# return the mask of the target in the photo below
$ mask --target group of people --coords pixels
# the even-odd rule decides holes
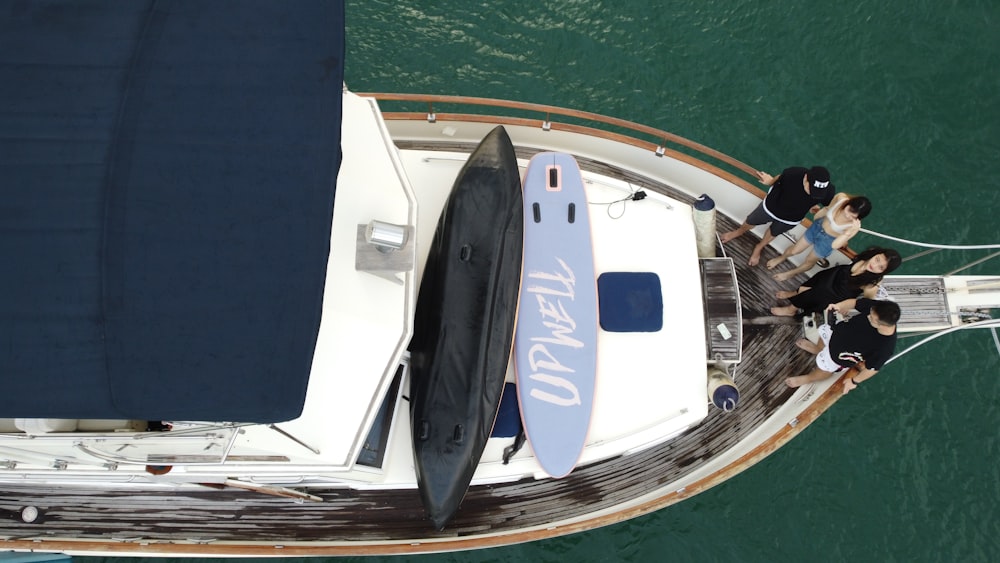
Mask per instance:
[[[860,313],[843,322],[822,325],[819,330],[821,342],[815,344],[804,338],[796,342],[797,347],[816,355],[816,366],[810,373],[786,379],[787,386],[794,387],[824,379],[844,369],[856,367],[859,373],[844,381],[842,390],[845,394],[873,376],[892,355],[896,344],[896,326],[900,317],[900,307],[892,301],[875,299],[883,276],[895,270],[903,260],[895,249],[872,247],[856,255],[850,264],[839,265],[820,271],[794,290],[777,292],[775,297],[790,304],[771,307],[771,313],[778,316],[799,316],[824,311],[846,315],[853,310]],[[774,238],[796,227],[810,212],[815,218],[801,238],[776,258],[766,261],[768,270],[809,249],[809,254],[798,267],[772,275],[777,282],[786,281],[814,266],[848,243],[861,230],[861,220],[870,215],[872,204],[866,197],[837,193],[826,167],[815,166],[811,168],[789,167],[776,176],[757,171],[759,180],[769,187],[767,195],[739,227],[720,236],[723,243],[731,241],[757,226],[769,224],[762,238],[752,251],[748,264],[753,267],[759,263],[762,251]]]

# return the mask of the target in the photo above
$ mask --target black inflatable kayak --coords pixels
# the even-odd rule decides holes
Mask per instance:
[[[426,511],[435,528],[443,529],[460,505],[483,452],[497,412],[513,340],[522,259],[523,227],[521,182],[513,147],[505,128],[498,126],[483,139],[459,174],[438,223],[419,290],[411,349],[411,418],[418,485]]]

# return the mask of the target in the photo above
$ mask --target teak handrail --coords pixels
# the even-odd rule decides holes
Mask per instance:
[[[370,93],[359,93],[360,96],[371,97],[381,101],[404,101],[428,103],[428,114],[434,114],[433,104],[437,103],[462,104],[515,109],[545,114],[544,122],[549,124],[551,114],[592,121],[641,133],[663,140],[663,144],[671,143],[688,148],[734,167],[755,178],[757,170],[749,165],[714,149],[672,133],[649,126],[621,119],[585,111],[569,109],[555,106],[499,99],[464,96],[423,94],[391,93]]]

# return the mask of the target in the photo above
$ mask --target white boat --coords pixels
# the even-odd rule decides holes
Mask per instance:
[[[841,376],[793,390],[783,380],[807,370],[813,359],[791,346],[803,325],[767,314],[777,286],[765,269],[745,266],[755,237],[714,246],[713,257],[698,257],[700,215],[692,205],[703,195],[714,201],[719,232],[736,226],[763,196],[749,165],[667,132],[590,113],[512,101],[409,94],[356,94],[344,88],[340,95],[342,141],[325,270],[314,273],[325,286],[311,359],[301,379],[289,372],[288,389],[250,376],[220,389],[213,380],[198,388],[184,374],[126,374],[156,380],[131,391],[149,415],[122,418],[111,408],[82,417],[32,416],[8,397],[0,415],[0,535],[0,550],[112,555],[211,556],[295,556],[437,552],[514,544],[594,529],[662,509],[731,478],[787,443],[841,397]],[[580,165],[588,199],[596,272],[650,272],[662,287],[662,328],[654,332],[598,332],[597,386],[587,440],[576,468],[564,478],[550,478],[537,462],[530,442],[504,460],[514,437],[489,439],[462,505],[441,531],[430,524],[418,495],[409,407],[409,341],[420,328],[413,323],[419,285],[436,225],[457,174],[478,142],[499,124],[511,137],[522,171],[533,154],[548,150],[572,155]],[[904,310],[900,331],[935,332],[998,326],[985,312],[1000,305],[1000,278],[983,276],[890,277],[884,286]],[[740,393],[736,408],[713,407],[708,388],[730,377]],[[180,412],[204,413],[217,402],[222,415],[189,420],[163,415]],[[792,242],[780,237],[764,256],[777,254]],[[393,103],[421,107],[421,111],[387,111]],[[189,323],[213,325],[213,318],[194,318]],[[128,334],[116,342],[132,342],[144,335]],[[274,330],[297,332],[291,321]],[[27,403],[45,405],[45,398],[28,398]],[[233,395],[254,405],[231,404]],[[1,368],[15,364],[9,351]]]

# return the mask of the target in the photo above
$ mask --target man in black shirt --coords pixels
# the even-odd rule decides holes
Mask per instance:
[[[862,382],[874,376],[894,352],[897,338],[896,325],[901,315],[899,306],[891,301],[879,301],[863,298],[845,300],[829,306],[827,310],[844,314],[855,308],[860,313],[844,322],[837,323],[832,327],[826,325],[820,326],[821,345],[802,338],[796,344],[801,348],[817,355],[815,368],[808,374],[786,379],[786,383],[790,388],[822,380],[843,369],[856,367],[860,373],[843,381],[843,394],[847,393],[855,388]]]
[[[818,211],[821,205],[829,205],[836,190],[831,183],[828,170],[820,166],[815,166],[809,169],[798,167],[787,168],[776,177],[757,170],[757,175],[761,182],[771,187],[765,198],[737,229],[722,234],[720,238],[722,243],[726,243],[747,232],[755,226],[770,223],[769,229],[765,231],[763,238],[755,247],[748,262],[751,267],[758,263],[762,249],[777,236],[797,226],[807,213]]]

